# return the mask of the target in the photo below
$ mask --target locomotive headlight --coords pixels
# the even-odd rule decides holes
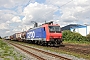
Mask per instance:
[[[61,38],[62,38],[62,36],[58,37]]]

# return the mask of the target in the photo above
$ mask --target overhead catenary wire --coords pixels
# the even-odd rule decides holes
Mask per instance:
[[[71,0],[67,2],[59,7],[60,8],[68,4],[74,0]],[[51,11],[47,13],[42,16],[43,17],[44,17],[48,14],[54,12],[52,11]],[[38,19],[40,19],[39,17]],[[55,10],[54,9],[54,11],[55,11]],[[46,21],[46,20],[45,19],[45,21]]]
[[[74,0],[71,0],[67,2],[59,7],[60,8],[68,4]],[[52,12],[54,11],[49,12],[48,14]],[[46,13],[44,16],[47,15]]]
[[[60,8],[68,4],[74,0],[71,0],[69,1],[64,4],[60,6]]]

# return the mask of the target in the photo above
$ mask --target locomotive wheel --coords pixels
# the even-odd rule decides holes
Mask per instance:
[[[43,41],[40,41],[40,45],[43,46],[45,45]]]
[[[53,42],[48,43],[50,44],[50,47],[54,46]]]
[[[28,41],[28,43],[32,43],[32,41]]]
[[[37,44],[40,45],[40,41],[39,40]]]

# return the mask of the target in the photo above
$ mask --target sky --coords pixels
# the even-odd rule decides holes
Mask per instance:
[[[70,24],[79,24],[83,25],[85,24],[90,25],[90,0],[0,0],[0,36],[4,37],[5,36],[9,36],[15,33],[21,32],[23,31],[27,31],[28,29],[33,27],[34,22],[32,22],[30,21],[34,21],[38,23],[39,25],[45,22],[45,21],[47,22],[52,21],[57,24],[58,24],[62,27],[67,25]]]

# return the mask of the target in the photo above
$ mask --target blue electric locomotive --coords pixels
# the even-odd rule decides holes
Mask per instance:
[[[46,23],[40,26],[30,29],[26,32],[26,40],[29,42],[38,44],[43,45],[57,46],[61,46],[59,45],[62,44],[62,35],[60,27],[58,24],[53,24],[51,21],[50,23]]]

